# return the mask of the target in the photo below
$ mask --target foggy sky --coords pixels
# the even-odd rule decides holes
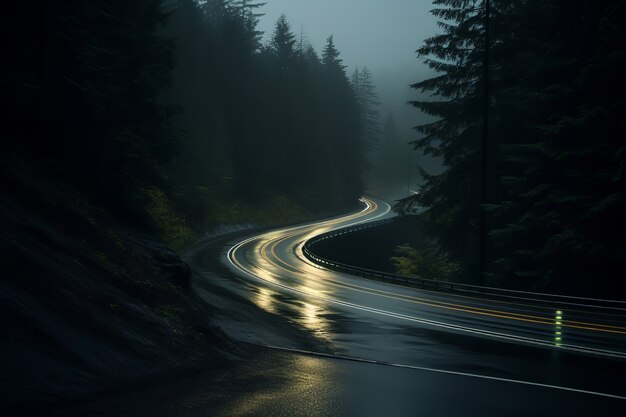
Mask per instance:
[[[335,43],[341,53],[349,76],[354,70],[354,66],[367,66],[373,73],[384,108],[381,110],[383,121],[388,113],[393,113],[402,132],[409,138],[411,134],[409,128],[419,123],[420,115],[405,102],[416,97],[416,92],[410,89],[409,85],[427,77],[427,69],[418,61],[415,51],[425,39],[438,32],[435,19],[429,12],[433,7],[431,0],[267,0],[266,4],[261,11],[266,14],[261,18],[259,29],[265,32],[266,41],[271,35],[275,22],[281,14],[285,14],[292,27],[293,32],[300,35],[301,27],[305,37],[321,55],[327,36],[334,34]]]

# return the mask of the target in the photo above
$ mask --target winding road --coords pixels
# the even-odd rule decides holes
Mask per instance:
[[[327,269],[308,260],[301,252],[306,241],[322,233],[393,216],[388,203],[372,198],[363,198],[364,209],[356,213],[319,222],[262,233],[233,244],[227,254],[227,261],[235,274],[248,283],[250,300],[263,310],[286,317],[333,346],[335,353],[332,357],[385,365],[471,379],[569,393],[584,402],[590,398],[622,402],[620,409],[626,408],[626,312],[618,307],[590,308],[584,299],[574,300],[569,304],[551,306],[528,299],[493,299],[472,295],[421,290],[359,278]]]

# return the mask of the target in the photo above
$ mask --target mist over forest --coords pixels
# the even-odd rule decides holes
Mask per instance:
[[[352,38],[355,27],[334,27],[344,38],[311,32],[276,12],[286,5],[240,0],[84,3],[72,0],[56,7],[26,2],[12,6],[12,17],[5,18],[7,58],[14,64],[4,68],[5,166],[18,183],[30,173],[73,186],[80,195],[134,225],[151,230],[175,248],[183,248],[223,225],[281,223],[355,207],[365,191],[394,201],[418,192],[396,207],[405,215],[424,209],[414,228],[428,230],[429,242],[456,272],[446,279],[531,288],[577,288],[591,274],[608,283],[624,257],[619,218],[623,205],[621,64],[623,49],[618,40],[623,31],[617,20],[622,6],[577,3],[564,12],[561,2],[494,3],[487,20],[473,2],[434,1],[434,20],[417,20],[424,40],[406,39],[416,50],[393,49],[384,34],[399,35],[395,29],[376,26],[363,4],[363,25],[383,39],[369,45],[397,58],[367,60],[362,40]],[[397,20],[409,3],[401,2],[397,10],[376,4],[374,14],[389,10]],[[350,65],[343,61],[342,44],[350,45]],[[297,18],[306,20],[307,8]],[[350,11],[338,8],[338,17]]]
[[[622,0],[379,0],[69,0],[58,2],[27,0],[8,3],[2,17],[2,153],[0,157],[0,261],[0,308],[5,312],[7,396],[0,406],[25,415],[45,412],[47,405],[85,401],[122,386],[202,367],[210,372],[253,358],[292,364],[290,355],[262,350],[287,340],[291,355],[314,351],[316,360],[345,352],[372,363],[400,363],[394,354],[425,346],[467,346],[466,341],[433,337],[444,328],[491,335],[511,328],[510,341],[533,340],[536,345],[561,348],[569,324],[573,351],[623,355],[623,272],[626,267],[626,53],[626,6]],[[390,351],[368,344],[364,326],[383,340],[392,334],[424,338]],[[600,309],[590,315],[565,324],[562,312],[574,305]],[[407,323],[381,321],[370,329],[362,312],[420,324],[410,336]],[[453,370],[499,369],[500,364],[469,363]],[[538,306],[511,306],[523,293]],[[432,367],[420,360],[437,356],[426,351],[411,367]],[[510,376],[493,371],[493,380]]]

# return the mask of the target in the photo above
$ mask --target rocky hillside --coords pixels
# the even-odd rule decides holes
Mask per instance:
[[[0,305],[3,333],[1,338],[2,396],[0,410],[10,410],[10,414],[24,415],[53,402],[69,402],[120,389],[158,376],[206,368],[225,361],[228,352],[236,352],[219,331],[207,326],[206,312],[190,290],[191,271],[174,252],[145,231],[131,228],[121,219],[115,218],[84,199],[74,190],[33,171],[4,164],[2,168],[0,195]]]

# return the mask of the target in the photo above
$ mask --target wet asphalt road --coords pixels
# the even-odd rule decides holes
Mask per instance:
[[[70,414],[53,414],[68,416],[199,417],[263,416],[288,417],[367,416],[386,417],[434,417],[461,416],[474,417],[561,416],[576,417],[599,416],[623,416],[624,400],[536,386],[421,370],[408,369],[263,349],[243,364],[217,373],[163,382],[160,386],[72,409]]]
[[[308,357],[310,364],[319,362],[321,373],[310,369],[311,388],[294,399],[285,391],[283,401],[315,402],[318,408],[328,405],[330,410],[350,410],[336,414],[329,412],[316,415],[504,415],[587,415],[601,406],[602,415],[622,415],[626,405],[626,322],[619,312],[592,312],[574,308],[562,311],[557,327],[557,308],[525,302],[502,302],[449,294],[423,291],[363,279],[322,269],[306,260],[302,254],[302,243],[318,234],[348,225],[390,216],[386,203],[370,199],[362,212],[313,224],[268,232],[245,240],[230,242],[225,258],[233,274],[232,286],[242,290],[259,309],[288,319],[331,347],[335,354],[395,364],[431,368],[434,372],[324,358]],[[470,375],[447,374],[440,371],[451,371]],[[294,415],[276,413],[276,409],[267,415]],[[398,412],[381,414],[384,409]],[[508,381],[484,378],[502,378]]]

